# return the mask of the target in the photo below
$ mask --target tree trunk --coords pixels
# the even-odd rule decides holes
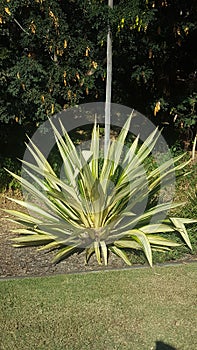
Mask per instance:
[[[108,26],[107,43],[107,71],[106,88],[106,92],[105,111],[105,133],[104,152],[104,156],[108,155],[107,154],[109,144],[110,140],[110,125],[111,105],[111,98],[112,78],[112,37],[110,25]],[[108,6],[113,9],[113,0],[108,0]]]

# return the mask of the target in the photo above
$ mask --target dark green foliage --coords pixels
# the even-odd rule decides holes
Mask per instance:
[[[174,108],[173,108],[171,112],[175,115],[174,121],[175,119],[175,124],[179,129],[180,138],[182,145],[183,148],[187,150],[191,145],[192,139],[193,141],[197,132],[197,95],[196,93],[193,93],[187,97],[183,100]]]
[[[187,110],[181,110],[181,105],[186,106],[186,102],[196,87],[195,79],[196,45],[196,1],[173,1],[169,0],[164,2],[131,0],[115,2],[113,10],[109,9],[106,1],[99,0],[93,1],[85,0],[81,1],[35,0],[10,1],[2,0],[0,7],[1,20],[0,33],[2,45],[0,55],[2,98],[0,108],[0,121],[7,122],[14,119],[21,123],[28,121],[38,123],[56,112],[73,104],[104,99],[106,68],[106,43],[107,23],[111,26],[113,37],[113,101],[131,106],[145,113],[151,117],[154,113],[156,103],[160,102],[160,108],[155,113],[157,123],[172,122],[178,111],[178,121],[187,118],[191,119]],[[187,120],[184,125],[189,125]]]
[[[20,173],[21,164],[17,161],[15,159],[9,158],[0,158],[0,192],[4,191],[5,190],[10,190],[10,189],[14,191],[22,188],[21,187],[19,183],[19,182],[14,179],[13,178],[5,169],[5,168],[9,169],[17,174],[21,174]]]
[[[3,43],[1,58],[1,64],[3,69],[2,78],[3,93],[4,97],[0,111],[1,115],[0,120],[6,122],[14,118],[20,123],[24,123],[28,120],[39,122],[54,113],[73,104],[77,103],[90,93],[94,100],[98,84],[97,80],[101,80],[103,68],[100,62],[100,56],[97,44],[97,35],[92,36],[93,30],[92,26],[86,19],[85,12],[91,10],[90,4],[86,9],[80,2],[66,1],[68,2],[50,1],[10,1],[9,4],[4,0],[1,5],[2,20],[1,29],[1,35]],[[8,8],[11,14],[5,13]],[[94,16],[89,21],[95,21]]]

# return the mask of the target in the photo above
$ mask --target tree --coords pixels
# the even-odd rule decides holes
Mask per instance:
[[[50,115],[62,109],[77,103],[85,98],[90,99],[96,98],[98,93],[97,85],[104,85],[102,81],[104,70],[101,64],[101,55],[96,47],[97,41],[97,35],[91,36],[94,28],[90,25],[94,19],[94,14],[99,10],[89,4],[85,10],[86,0],[81,5],[80,2],[67,1],[66,5],[58,1],[32,1],[24,0],[20,2],[12,1],[4,3],[1,10],[3,14],[2,18],[1,35],[6,46],[2,64],[4,69],[4,78],[3,82],[4,94],[4,100],[1,109],[1,120],[6,121],[13,119],[22,123],[34,120],[40,122]],[[91,16],[86,21],[86,12],[91,10]],[[21,27],[16,24],[15,20],[22,22]],[[102,4],[103,15],[106,8]],[[11,52],[11,56],[7,63],[7,58]]]
[[[196,134],[196,92],[196,51],[196,26],[197,10],[196,1],[169,1],[148,1],[139,3],[139,7],[144,10],[141,14],[132,8],[132,12],[136,17],[136,22],[132,23],[130,16],[130,1],[126,1],[119,14],[122,19],[116,35],[113,43],[114,51],[113,57],[114,73],[114,93],[113,98],[123,104],[131,106],[152,118],[155,123],[165,126],[169,135],[170,127],[171,126],[173,137],[177,129],[185,139],[189,129],[190,138]]]
[[[26,129],[34,128],[49,116],[62,109],[78,103],[97,101],[104,101],[105,97],[106,69],[106,43],[108,23],[110,23],[113,40],[113,71],[112,98],[113,102],[131,106],[153,119],[155,123],[166,125],[172,125],[174,134],[174,118],[178,126],[183,125],[184,131],[188,126],[187,119],[191,114],[192,122],[190,128],[195,136],[196,113],[192,105],[188,105],[192,99],[196,98],[193,93],[196,89],[196,39],[196,1],[169,0],[163,1],[143,0],[118,0],[114,3],[113,11],[109,11],[108,2],[103,0],[70,0],[66,2],[55,0],[9,0],[2,0],[0,6],[0,36],[2,44],[0,55],[1,74],[0,79],[1,89],[0,120],[3,125],[7,123],[15,125],[21,124]]]

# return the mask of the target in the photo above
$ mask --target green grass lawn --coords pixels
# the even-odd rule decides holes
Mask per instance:
[[[197,310],[197,264],[194,263],[180,266],[133,269],[122,271],[99,272],[83,274],[64,275],[42,278],[31,278],[0,281],[0,293],[1,297],[0,308],[0,350],[43,350],[84,349],[101,350],[105,349],[152,350],[172,349],[161,346],[156,347],[156,340],[169,345],[174,349],[185,350],[195,350],[197,346],[196,320]]]

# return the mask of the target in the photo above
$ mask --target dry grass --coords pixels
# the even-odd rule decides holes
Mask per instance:
[[[1,303],[0,308],[0,332],[1,336],[0,345],[0,350],[33,350],[37,349],[42,350],[83,350],[117,349],[140,350],[167,349],[161,345],[156,347],[156,340],[170,345],[177,350],[195,350],[197,346],[196,324],[195,320],[197,308],[196,288],[197,264],[189,264],[180,266],[147,268],[134,270],[67,275],[62,275],[51,277],[41,278],[19,279],[0,282]]]

